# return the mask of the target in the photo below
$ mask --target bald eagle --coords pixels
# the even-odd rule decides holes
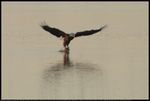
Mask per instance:
[[[66,33],[56,28],[48,26],[45,22],[44,24],[39,25],[46,31],[59,38],[62,37],[63,39],[63,45],[65,49],[69,49],[69,45],[70,41],[74,39],[75,37],[86,36],[94,34],[104,29],[107,25],[105,25],[102,27],[98,29],[90,30],[83,31],[74,33],[69,33],[71,34],[67,33]]]

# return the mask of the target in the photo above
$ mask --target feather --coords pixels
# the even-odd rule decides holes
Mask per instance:
[[[75,37],[84,36],[91,35],[96,33],[104,29],[107,25],[104,26],[99,29],[94,30],[90,30],[79,32],[78,31],[75,35]]]
[[[62,37],[60,36],[64,37],[66,33],[56,28],[53,28],[45,24],[40,26],[46,31],[57,37]]]

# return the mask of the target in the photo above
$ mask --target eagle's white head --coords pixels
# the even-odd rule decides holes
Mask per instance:
[[[71,37],[75,37],[75,34],[74,33],[70,33],[69,36]]]

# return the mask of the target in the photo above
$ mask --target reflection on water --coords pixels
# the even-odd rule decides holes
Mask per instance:
[[[92,90],[95,92],[91,92],[93,86],[94,89],[98,84],[99,87],[100,80],[102,76],[102,72],[98,66],[91,63],[76,63],[71,61],[69,57],[69,52],[65,51],[63,55],[63,61],[62,63],[58,63],[48,68],[43,72],[42,97],[45,98],[84,98],[87,96],[94,94],[100,96],[96,94],[96,90]]]

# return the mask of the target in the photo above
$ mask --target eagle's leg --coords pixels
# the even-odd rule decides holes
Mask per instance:
[[[69,46],[67,45],[66,49],[69,50]]]
[[[69,51],[69,47],[64,41],[63,45],[64,47],[64,51]]]
[[[65,41],[64,40],[63,45],[65,49],[65,50],[69,50],[69,43]]]
[[[65,50],[69,50],[69,46],[67,45],[64,46]]]
[[[67,53],[69,52],[69,47],[67,46],[65,46],[64,52],[68,52]]]

